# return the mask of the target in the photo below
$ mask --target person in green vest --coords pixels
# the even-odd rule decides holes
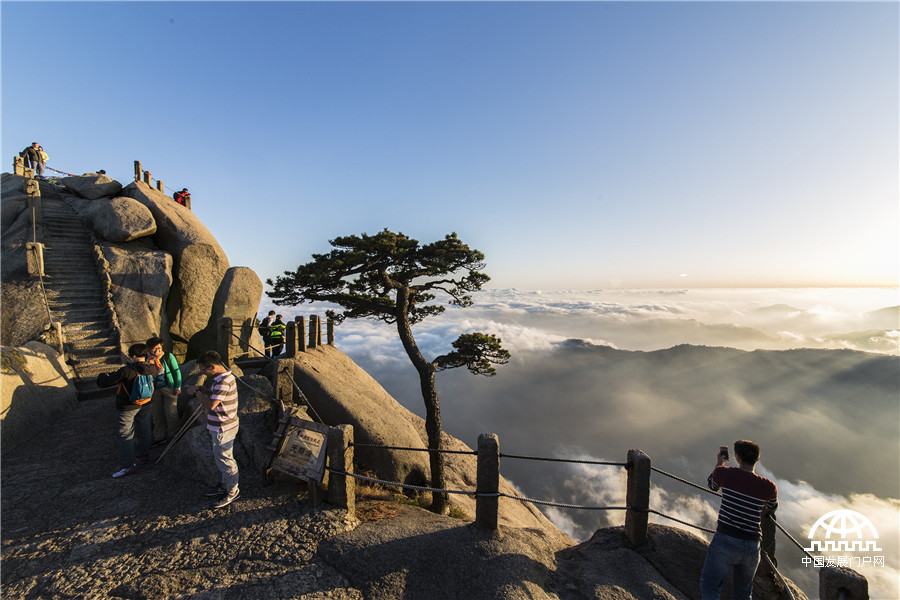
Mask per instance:
[[[181,422],[178,412],[178,396],[181,392],[182,382],[180,368],[176,359],[171,353],[166,353],[163,348],[163,340],[157,336],[147,339],[148,361],[154,362],[160,372],[155,381],[155,388],[151,410],[151,417],[153,436],[152,447],[167,443],[179,430],[181,426]]]
[[[282,315],[277,315],[274,322],[270,326],[270,338],[272,349],[272,356],[275,357],[281,354],[284,344],[286,326],[282,319]]]

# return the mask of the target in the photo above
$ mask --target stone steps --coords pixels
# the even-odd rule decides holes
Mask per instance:
[[[44,281],[50,308],[55,320],[61,322],[66,343],[67,362],[73,367],[79,400],[88,400],[114,393],[114,389],[97,389],[95,382],[97,374],[114,371],[123,364],[117,332],[114,328],[105,286],[98,273],[91,233],[73,208],[63,198],[46,198],[43,202],[44,259],[45,273]]]

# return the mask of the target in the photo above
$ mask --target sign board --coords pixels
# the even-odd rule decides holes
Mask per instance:
[[[324,474],[325,467],[327,434],[330,428],[326,425],[305,420],[295,417],[290,417],[280,447],[272,463],[272,469],[305,480],[314,480],[321,485]]]

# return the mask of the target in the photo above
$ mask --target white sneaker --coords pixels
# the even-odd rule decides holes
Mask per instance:
[[[224,495],[223,497],[213,504],[212,508],[215,509],[223,508],[239,498],[240,494],[238,489],[235,489],[232,493]]]
[[[124,468],[112,474],[112,478],[120,478],[132,473],[137,470],[138,466],[134,463],[132,466]]]

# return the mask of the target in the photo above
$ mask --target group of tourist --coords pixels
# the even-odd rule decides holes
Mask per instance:
[[[34,142],[18,154],[23,158],[24,168],[33,169],[34,173],[34,178],[42,180],[45,179],[44,174],[46,164],[48,160],[48,156],[38,142]]]
[[[258,331],[264,342],[264,355],[270,358],[279,356],[283,352],[286,326],[282,319],[282,315],[276,315],[275,311],[271,310],[258,326]]]
[[[221,483],[206,492],[205,496],[217,498],[212,508],[221,508],[230,504],[239,497],[238,466],[233,455],[233,447],[239,424],[237,411],[238,401],[236,379],[216,351],[205,352],[198,360],[199,369],[207,378],[208,386],[187,386],[182,390],[182,379],[179,364],[173,355],[164,351],[162,339],[154,335],[144,343],[133,344],[129,349],[129,363],[112,373],[100,374],[96,380],[99,387],[118,386],[116,397],[116,430],[118,442],[120,469],[112,474],[112,478],[121,478],[134,472],[148,461],[150,449],[177,442],[183,426],[178,411],[178,398],[182,391],[192,396],[207,410],[206,428],[210,432],[215,463],[221,474]]]

